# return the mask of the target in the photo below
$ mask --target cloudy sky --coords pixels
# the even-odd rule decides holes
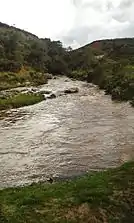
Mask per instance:
[[[15,24],[15,26],[29,31],[35,34],[40,37],[48,37],[54,40],[60,39],[64,44],[66,46],[71,46],[75,48],[86,44],[97,39],[111,38],[118,37],[130,37],[134,36],[134,0],[0,0],[0,21],[7,23],[11,25]]]

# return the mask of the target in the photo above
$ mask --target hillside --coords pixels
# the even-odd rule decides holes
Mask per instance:
[[[0,22],[0,71],[16,71],[20,70],[22,65],[25,66],[29,66],[33,68],[38,71],[46,71],[57,74],[61,73],[65,74],[73,70],[77,67],[81,67],[81,68],[85,67],[89,68],[89,66],[92,62],[94,60],[94,56],[105,55],[110,58],[115,60],[123,58],[123,59],[130,60],[132,64],[134,61],[133,55],[134,53],[134,38],[125,38],[106,40],[101,40],[95,41],[87,45],[75,50],[68,52],[67,49],[63,48],[61,41],[52,41],[48,38],[40,39],[35,35],[26,31],[17,28]]]
[[[104,89],[106,93],[112,95],[112,99],[116,100],[120,100],[131,101],[131,104],[134,105],[134,38],[119,38],[121,39],[105,40],[100,40],[92,42],[92,43],[71,52],[70,54],[71,58],[71,62],[70,64],[72,72],[69,76],[82,80],[86,80],[93,83],[98,85],[102,89]]]
[[[113,99],[122,100],[129,100],[133,105],[134,97],[134,38],[124,38],[108,40],[101,40],[95,41],[85,46],[75,50],[69,51],[63,47],[61,41],[52,41],[48,38],[40,39],[36,36],[26,31],[1,23],[0,24],[0,72],[4,72],[4,76],[0,74],[0,81],[2,85],[0,89],[3,88],[3,83],[5,87],[4,88],[14,86],[14,82],[11,86],[8,85],[11,81],[10,76],[11,78],[10,72],[16,73],[24,73],[28,69],[30,73],[30,71],[35,72],[34,77],[38,76],[37,72],[43,73],[48,72],[54,74],[58,74],[67,75],[72,78],[89,81],[95,84],[99,85],[100,88],[105,89],[106,93],[111,94]],[[21,81],[28,78],[28,81],[32,79],[31,74],[26,77],[21,77]],[[16,81],[17,82],[20,76],[16,76],[12,78],[12,82]],[[5,77],[6,77],[8,83],[5,82]],[[8,74],[5,75],[5,72],[9,72]]]
[[[62,46],[62,43],[59,41],[50,41],[52,40],[46,38],[44,39],[40,39],[36,36],[26,31],[1,23],[0,24],[0,71],[7,71],[18,72],[21,68],[23,66],[28,66],[33,68],[37,71],[41,71],[42,72],[46,71],[54,73],[64,73],[66,69],[66,65],[64,59],[65,54],[65,50]]]
[[[119,61],[123,60],[126,64],[134,64],[134,38],[119,38],[117,39],[113,39],[97,40],[78,49],[71,51],[71,60],[72,64],[71,68],[73,68],[78,67],[83,69],[83,66],[89,69],[89,65],[93,62],[95,58],[101,59],[102,58],[105,56],[105,58],[111,59],[115,61]]]
[[[123,58],[127,58],[131,60],[133,59],[133,63],[134,61],[134,38],[119,38],[115,39],[111,39],[101,40],[95,41],[85,47],[91,47],[98,50],[102,50],[105,53],[113,58],[119,58],[119,57]]]

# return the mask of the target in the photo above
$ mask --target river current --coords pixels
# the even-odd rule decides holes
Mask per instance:
[[[8,111],[5,117],[0,119],[0,188],[29,184],[33,182],[44,181],[49,177],[60,178],[70,177],[80,175],[88,171],[105,169],[115,167],[120,165],[124,162],[134,158],[134,109],[127,103],[116,103],[111,101],[110,96],[105,95],[103,91],[99,90],[97,87],[90,84],[79,81],[73,81],[64,77],[50,80],[48,84],[42,86],[41,90],[51,90],[58,95],[56,99],[50,99],[34,105]],[[79,87],[79,92],[75,94],[61,95],[60,94],[63,90],[72,87]]]

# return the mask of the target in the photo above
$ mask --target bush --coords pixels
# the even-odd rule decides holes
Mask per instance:
[[[106,94],[111,94],[113,100],[118,100],[131,101],[132,99],[132,105],[133,103],[132,97],[133,99],[134,95],[134,67],[129,65],[130,66],[122,64],[121,64],[115,61],[106,59],[107,60],[103,60],[100,62],[92,64],[89,70],[76,70],[72,72],[69,76],[69,77],[74,78],[80,80],[86,80],[95,84],[99,86],[100,88],[105,90]]]
[[[0,59],[0,71],[3,72],[1,71],[7,72],[5,71],[14,72],[18,72],[21,68],[22,64],[21,66],[21,63],[15,61],[7,60],[2,59],[1,61]]]
[[[27,84],[38,86],[36,85],[46,84],[48,79],[48,76],[44,74],[35,72],[33,71],[25,71],[24,73],[20,73],[6,72],[0,73],[0,90],[6,90],[4,89],[14,88],[20,86],[18,87],[23,86],[29,85]]]
[[[68,74],[68,77],[80,80],[82,81],[87,80],[87,76],[88,76],[87,72],[83,70],[76,70],[72,71],[72,72]]]
[[[36,85],[40,85],[45,84],[47,83],[48,77],[46,74],[41,73],[37,73],[33,71],[34,72],[31,72],[29,73],[32,84]]]

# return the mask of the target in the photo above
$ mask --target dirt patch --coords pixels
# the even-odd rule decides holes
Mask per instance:
[[[86,223],[107,223],[107,218],[104,210],[100,209],[98,211],[91,209],[87,203],[85,203],[77,207],[73,207],[68,210],[66,215],[65,216],[66,219],[69,220],[80,222],[85,222],[86,220]]]

